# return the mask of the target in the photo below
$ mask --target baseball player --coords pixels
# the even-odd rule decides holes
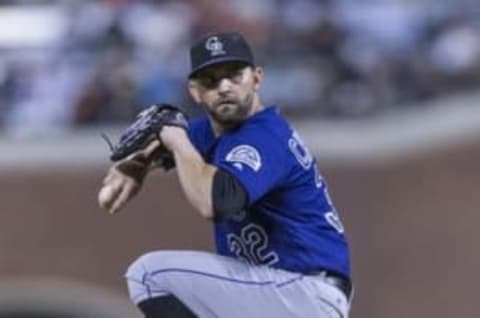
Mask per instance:
[[[316,161],[298,134],[281,115],[277,107],[264,105],[258,96],[264,73],[256,64],[250,47],[240,33],[220,33],[209,35],[197,41],[190,50],[191,70],[188,79],[188,89],[194,101],[205,108],[207,115],[188,122],[179,109],[169,105],[155,105],[142,112],[135,123],[126,130],[113,150],[112,160],[117,161],[109,170],[99,197],[100,205],[112,213],[122,208],[138,191],[146,174],[152,167],[175,168],[185,196],[199,215],[213,222],[217,253],[194,251],[154,251],[140,257],[128,267],[126,278],[131,299],[147,317],[211,317],[244,318],[288,317],[347,318],[352,294],[350,278],[349,253],[342,224],[328,193],[326,182],[319,173]]]

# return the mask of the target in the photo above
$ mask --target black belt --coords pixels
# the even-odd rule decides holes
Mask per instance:
[[[350,301],[352,294],[352,285],[351,280],[340,275],[327,270],[322,270],[320,271],[316,271],[309,273],[309,276],[319,276],[323,278],[325,282],[333,286],[334,286],[343,292],[347,299]]]

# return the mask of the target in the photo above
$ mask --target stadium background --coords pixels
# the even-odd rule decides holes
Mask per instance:
[[[135,309],[128,303],[122,275],[128,263],[143,252],[158,248],[212,249],[209,225],[195,216],[184,202],[174,175],[154,174],[148,181],[144,192],[119,215],[112,218],[96,206],[96,194],[108,164],[108,148],[100,137],[101,131],[113,136],[143,107],[158,100],[182,105],[193,116],[199,113],[185,94],[183,74],[188,70],[188,43],[204,31],[231,29],[242,31],[252,41],[260,64],[265,65],[267,78],[262,93],[266,102],[277,104],[291,119],[319,158],[321,169],[329,183],[333,197],[343,217],[352,246],[354,276],[357,292],[352,311],[353,318],[466,317],[475,316],[476,274],[480,259],[476,252],[480,175],[478,164],[480,157],[480,11],[474,1],[356,1],[273,0],[263,1],[2,1],[0,8],[0,238],[0,317],[23,317],[36,311],[38,317],[135,317]]]

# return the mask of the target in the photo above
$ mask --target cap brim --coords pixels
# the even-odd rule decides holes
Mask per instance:
[[[188,77],[189,78],[191,79],[195,74],[203,69],[213,65],[219,64],[227,62],[241,62],[249,65],[253,65],[252,61],[246,58],[242,57],[229,56],[227,57],[220,57],[216,59],[205,62],[205,63],[201,64],[191,71]]]

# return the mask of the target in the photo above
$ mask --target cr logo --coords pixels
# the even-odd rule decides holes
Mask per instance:
[[[205,47],[206,49],[210,51],[211,56],[214,56],[223,54],[227,53],[223,50],[223,44],[219,39],[217,36],[212,36],[206,40]]]

